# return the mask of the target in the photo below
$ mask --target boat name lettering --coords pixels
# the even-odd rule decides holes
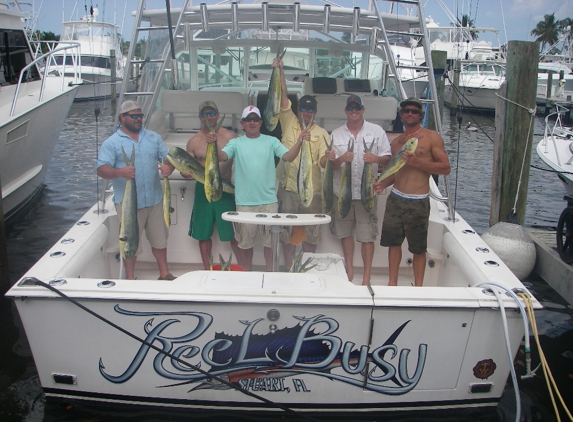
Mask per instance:
[[[221,376],[245,389],[256,391],[292,391],[284,382],[286,376],[310,375],[323,377],[388,395],[400,395],[411,391],[421,378],[427,356],[427,344],[418,344],[418,354],[414,369],[410,368],[415,360],[409,358],[411,350],[407,348],[399,349],[395,342],[410,320],[403,323],[380,346],[366,345],[357,346],[353,341],[344,341],[336,335],[340,323],[334,318],[319,314],[311,317],[294,316],[300,323],[266,334],[255,334],[255,328],[264,318],[239,322],[245,326],[241,335],[233,335],[217,332],[212,340],[202,342],[202,348],[193,343],[206,334],[213,321],[213,315],[200,312],[145,312],[124,310],[117,304],[114,309],[118,313],[134,317],[152,317],[144,323],[145,338],[125,371],[119,375],[112,375],[105,370],[104,359],[100,358],[99,369],[102,376],[112,383],[124,383],[133,377],[141,368],[146,357],[154,351],[150,345],[157,345],[162,350],[153,356],[153,370],[163,378],[177,381],[177,385],[201,383],[191,390],[210,388],[216,389],[229,388],[215,378]],[[310,391],[300,378],[293,378],[294,391]],[[204,370],[209,374],[201,373],[197,368]],[[205,364],[211,367],[207,370]]]

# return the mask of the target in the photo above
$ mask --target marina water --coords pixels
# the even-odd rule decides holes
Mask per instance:
[[[96,179],[96,164],[98,148],[114,129],[115,107],[108,101],[73,103],[45,179],[46,186],[39,198],[27,212],[7,227],[7,242],[11,283],[15,282],[96,202],[101,186]],[[120,409],[113,413],[89,408],[65,407],[46,402],[37,377],[31,353],[17,314],[11,302],[2,297],[0,304],[0,421],[150,421],[173,420],[175,416],[152,410],[134,413]],[[450,182],[457,210],[480,235],[488,229],[493,149],[495,130],[493,116],[463,114],[461,127],[447,109],[444,114],[444,139],[452,167]],[[537,322],[543,347],[553,371],[554,376],[569,407],[573,407],[573,318],[573,308],[544,282],[533,275],[526,283],[546,309],[537,312]],[[564,189],[556,175],[536,168],[547,168],[533,151],[530,174],[525,227],[554,231],[560,214],[567,204],[563,201]],[[544,379],[540,377],[520,382],[523,403],[522,420],[533,421],[555,421]],[[478,410],[469,411],[464,421],[514,421],[514,395],[509,381],[508,388],[495,414],[486,414]],[[203,415],[193,412],[183,419],[216,421],[237,420],[262,420],[253,415],[240,417],[236,415]],[[534,147],[543,134],[544,128],[543,117],[535,117]],[[384,418],[378,420],[421,420],[415,418]],[[532,341],[533,362],[540,362]],[[479,130],[469,131],[466,124],[471,121]],[[524,357],[517,355],[517,367],[523,364]],[[515,156],[515,164],[519,165],[523,157]],[[278,414],[273,420],[281,419],[283,415]],[[435,420],[450,420],[439,416]]]

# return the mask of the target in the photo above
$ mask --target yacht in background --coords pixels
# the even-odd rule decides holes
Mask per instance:
[[[49,55],[63,52],[63,46],[35,59],[22,23],[24,15],[2,0],[0,4],[0,39],[8,41],[0,46],[0,173],[3,213],[6,220],[16,215],[43,187],[43,180],[55,146],[77,90],[78,77],[73,75],[73,68],[69,71],[70,76],[44,77],[40,71],[40,65],[45,62],[49,64]],[[79,53],[78,45],[71,43],[65,47],[68,57],[77,57]]]
[[[63,23],[60,39],[58,46],[66,45],[76,42],[80,44],[81,58],[79,69],[83,82],[80,86],[76,97],[76,101],[110,98],[113,90],[118,96],[124,74],[122,49],[120,36],[118,32],[118,28],[115,24],[98,21],[99,12],[97,8],[91,7],[89,13],[76,20],[72,20]],[[60,73],[65,62],[68,70],[74,61],[71,56],[61,53],[53,55],[57,66],[53,68]],[[113,49],[115,59],[110,56]]]

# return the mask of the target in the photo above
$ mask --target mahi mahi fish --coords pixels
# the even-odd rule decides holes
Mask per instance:
[[[405,164],[403,157],[404,152],[408,151],[412,153],[415,151],[418,144],[418,138],[410,138],[402,147],[397,154],[393,156],[384,169],[384,170],[380,175],[377,180],[378,183],[389,177],[401,169]]]
[[[327,159],[325,165],[322,181],[322,203],[325,213],[329,213],[331,211],[333,204],[333,162]],[[326,145],[328,151],[332,150],[332,140],[329,145],[325,137],[324,141]]]
[[[278,123],[279,119],[280,107],[282,90],[281,89],[281,80],[279,67],[275,67],[272,71],[268,90],[267,99],[263,115],[264,117],[265,127],[271,132],[275,129]],[[281,56],[277,51],[277,58],[283,58],[287,50],[284,50]]]
[[[139,228],[137,218],[137,196],[135,179],[131,178],[126,180],[125,189],[121,207],[121,217],[119,237],[119,247],[122,258],[125,260],[135,257],[139,244]],[[135,147],[132,145],[132,150],[131,159],[128,159],[122,145],[122,154],[126,166],[134,166],[135,158]]]
[[[310,141],[303,141],[300,152],[300,157],[298,177],[298,191],[303,207],[309,207],[312,201],[314,192],[312,168],[313,165]],[[300,122],[302,131],[306,130],[312,126],[313,119],[312,117],[308,125],[305,125],[301,116]]]
[[[183,173],[191,174],[195,180],[203,184],[205,183],[205,169],[199,162],[183,149],[179,147],[172,147],[166,157],[170,163],[179,171]],[[223,192],[234,194],[235,190],[234,186],[229,182],[222,178],[222,188]]]
[[[222,178],[220,173],[216,141],[211,143],[208,143],[205,161],[205,195],[208,202],[214,202],[219,200],[222,195]],[[207,118],[205,118],[205,123],[210,134],[218,131],[222,124],[226,116],[223,116],[221,120],[212,128]]]
[[[338,207],[339,213],[342,218],[345,218],[348,214],[350,210],[352,202],[352,162],[346,162],[342,170],[342,174],[340,184],[340,189],[338,201]],[[348,152],[354,152],[354,140],[350,138],[348,146]]]
[[[361,183],[361,199],[365,209],[368,213],[372,213],[374,206],[375,197],[373,188],[372,184],[374,179],[372,163],[366,163],[365,161],[363,169]],[[371,153],[374,142],[374,139],[368,148],[364,140],[363,141],[364,149],[365,153]]]
[[[163,179],[164,186],[163,193],[163,204],[164,220],[167,227],[170,227],[171,223],[171,191],[169,179],[166,175]]]

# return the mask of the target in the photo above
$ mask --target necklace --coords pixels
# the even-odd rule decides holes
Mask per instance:
[[[421,126],[418,130],[410,134],[406,134],[404,131],[404,135],[409,138],[416,134],[417,133],[423,128]]]

